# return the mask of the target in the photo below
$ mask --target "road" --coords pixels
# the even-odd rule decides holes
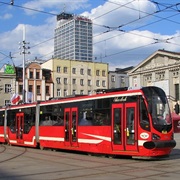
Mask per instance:
[[[173,150],[170,157],[160,160],[146,161],[148,160],[136,160],[128,158],[110,158],[99,156],[90,156],[83,154],[71,153],[59,151],[42,150],[36,149],[4,145],[0,145],[0,180],[60,180],[65,179],[80,180],[78,179],[85,180],[128,180],[178,180],[180,176],[180,133],[174,135],[177,142],[177,146]]]

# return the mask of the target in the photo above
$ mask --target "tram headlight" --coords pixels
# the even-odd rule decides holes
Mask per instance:
[[[155,140],[159,140],[160,138],[160,136],[154,133],[152,135],[152,139]]]

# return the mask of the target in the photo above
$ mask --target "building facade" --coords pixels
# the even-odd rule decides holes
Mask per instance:
[[[13,93],[16,93],[16,74],[15,67],[11,65],[7,64],[5,64],[5,65],[1,67],[0,72],[0,96],[1,94],[0,102],[0,106],[2,106],[10,104],[11,98]]]
[[[130,86],[134,87],[145,86],[157,86],[163,89],[165,92],[169,100],[171,109],[172,111],[174,108],[175,103],[178,102],[180,105],[180,87],[179,89],[180,83],[180,53],[173,52],[162,50],[158,50],[146,59],[143,61],[127,74],[129,74],[129,80]]]
[[[89,19],[85,17],[81,16],[76,16],[72,14],[62,13],[57,16],[57,25],[55,29],[54,44],[54,58],[65,59],[73,60],[92,61],[93,52],[92,33],[92,21]]]
[[[42,68],[48,68],[52,70],[52,76],[54,84],[54,96],[52,97],[65,97],[71,95],[77,94],[86,95],[94,94],[96,89],[107,89],[108,87],[108,64],[106,63],[101,63],[85,61],[85,62],[74,60],[51,59],[41,65]]]
[[[46,69],[42,69],[40,64],[36,62],[32,62],[27,65],[26,64],[25,73],[25,102],[28,103],[32,102],[48,100],[49,98],[53,96],[53,82],[51,76],[51,70]],[[21,97],[22,100],[23,98],[22,99],[23,92],[23,71],[22,67],[16,67],[16,91]]]
[[[115,71],[110,71],[108,72],[109,76],[108,79],[109,77],[108,84],[109,84],[108,87],[110,89],[116,88],[127,87],[129,86],[129,79],[128,72],[133,69],[133,66],[129,66],[131,67],[123,68],[116,68]]]

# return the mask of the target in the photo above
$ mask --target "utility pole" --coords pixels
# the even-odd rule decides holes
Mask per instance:
[[[30,52],[26,51],[31,48],[26,46],[26,45],[30,43],[27,43],[25,40],[25,24],[23,27],[23,40],[24,41],[20,42],[21,47],[19,48],[23,51],[20,52],[20,54],[23,54],[23,90],[22,94],[23,92],[22,100],[24,104],[26,101],[26,96],[25,81],[25,56],[26,54],[30,54]]]
[[[9,87],[10,99],[11,101],[11,97],[12,97],[15,92],[16,94],[16,83],[14,82],[16,82],[15,78],[13,79],[12,77],[11,82],[11,86]],[[11,53],[10,51],[9,53],[9,57],[11,60],[11,62],[13,65],[14,70],[10,72],[13,73],[15,72],[15,65],[13,59],[14,58]],[[11,105],[11,102],[10,103]]]

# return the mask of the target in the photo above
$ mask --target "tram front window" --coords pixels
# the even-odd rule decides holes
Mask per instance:
[[[172,127],[172,121],[170,113],[170,110],[166,96],[163,90],[159,89],[161,88],[153,87],[155,88],[152,88],[147,91],[145,91],[145,94],[148,101],[148,105],[149,113],[151,114],[153,127],[160,132],[165,131],[170,131]]]
[[[156,97],[152,97],[152,109],[151,113],[153,121],[153,124],[156,125],[166,125],[170,123],[169,120],[170,120],[169,115],[169,109],[167,104],[163,103],[159,97],[155,96]]]

